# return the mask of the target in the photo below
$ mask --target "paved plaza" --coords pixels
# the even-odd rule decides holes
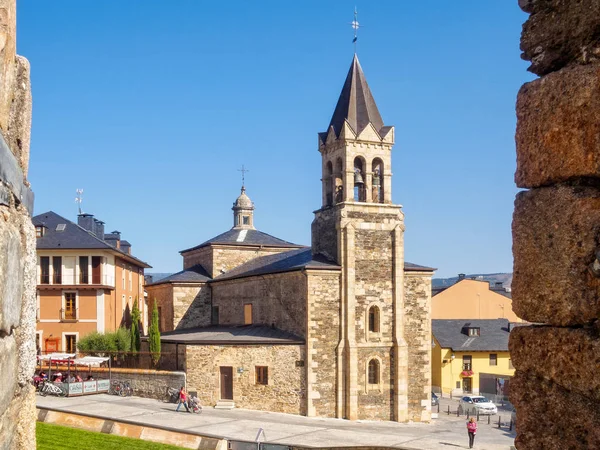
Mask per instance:
[[[217,410],[207,407],[200,415],[174,411],[176,405],[151,399],[135,397],[124,398],[103,394],[93,396],[66,398],[37,396],[38,407],[55,409],[65,412],[90,415],[117,421],[124,421],[208,436],[243,441],[254,441],[260,428],[264,430],[267,443],[301,445],[321,448],[331,446],[383,446],[408,449],[440,449],[469,448],[464,418],[442,413],[449,403],[455,408],[456,403],[452,400],[442,399],[441,415],[430,424],[411,423],[401,424],[392,422],[358,421],[353,422],[341,419],[311,418],[286,414],[237,409],[229,410]],[[492,424],[488,426],[486,418],[481,417],[475,448],[493,450],[509,450],[514,442],[514,429],[511,433],[505,428],[500,430],[493,423],[499,416],[492,416]]]

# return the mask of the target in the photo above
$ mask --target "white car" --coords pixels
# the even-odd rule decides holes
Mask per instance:
[[[478,411],[480,415],[485,414],[492,415],[497,414],[497,408],[495,404],[483,396],[465,396],[460,399],[458,408],[460,413],[468,412],[473,415],[477,414]]]

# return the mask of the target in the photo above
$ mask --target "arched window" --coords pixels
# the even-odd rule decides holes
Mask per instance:
[[[379,308],[376,306],[372,306],[369,308],[368,315],[368,326],[369,332],[379,332],[380,330],[380,317]]]
[[[380,372],[379,361],[375,359],[371,359],[368,364],[368,384],[372,385],[379,384],[380,376]]]
[[[326,206],[331,206],[333,203],[333,186],[335,182],[333,178],[333,166],[331,162],[332,161],[328,161],[326,165],[326,171],[324,183],[325,183]]]
[[[384,203],[384,168],[382,160],[378,158],[375,158],[372,163],[372,201],[375,203]]]
[[[354,200],[360,202],[366,201],[365,188],[365,174],[363,162],[360,157],[356,157],[354,161]]]

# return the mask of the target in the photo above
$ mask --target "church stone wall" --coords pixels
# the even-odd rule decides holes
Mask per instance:
[[[339,263],[338,256],[338,231],[336,227],[338,217],[336,208],[324,208],[318,211],[311,225],[312,249],[313,254],[321,254],[331,260]]]
[[[219,307],[219,325],[237,325],[244,324],[244,304],[252,303],[253,323],[258,324],[271,325],[302,337],[306,337],[306,277],[302,272],[298,271],[250,277],[211,283],[212,293],[212,305]]]
[[[184,270],[199,264],[213,277],[213,263],[212,246],[206,246],[183,254],[183,268]]]
[[[211,296],[210,287],[204,283],[198,286],[180,285],[173,285],[172,291],[173,305],[173,327],[178,330],[188,328],[207,326],[211,325]]]
[[[404,282],[405,296],[405,304],[404,335],[408,348],[408,406],[409,420],[418,421],[429,421],[431,417],[431,346],[432,339],[431,330],[431,273],[405,272]]]
[[[250,247],[243,247],[215,247],[213,251],[213,277],[216,277],[221,274],[229,271],[249,261],[259,257],[275,254],[291,250],[288,248],[272,248]]]
[[[307,359],[306,363],[307,377],[308,416],[336,417],[337,396],[338,386],[338,372],[340,368],[337,352],[340,340],[340,271],[309,271],[307,275],[308,287],[308,328],[306,341],[307,349]]]
[[[30,381],[35,367],[35,294],[36,280],[35,235],[29,212],[21,202],[20,193],[15,193],[22,186],[28,187],[27,174],[29,155],[29,138],[31,118],[31,94],[29,76],[29,64],[26,59],[16,55],[16,0],[0,0],[0,148],[1,156],[0,199],[0,449],[35,449],[35,393]],[[7,183],[10,176],[15,183]]]
[[[379,346],[360,347],[358,351],[358,366],[356,369],[358,372],[358,401],[359,419],[366,420],[394,420],[392,405],[393,373],[391,353],[392,355],[391,345],[384,344]],[[379,384],[373,385],[368,383],[368,362],[375,358],[379,364]]]
[[[513,252],[514,256],[513,309],[522,318],[544,325],[516,328],[510,333],[509,346],[516,372],[511,382],[510,397],[517,409],[516,446],[520,449],[583,449],[600,448],[598,365],[600,358],[600,340],[598,330],[600,282],[600,137],[600,3],[596,0],[519,0],[519,5],[530,15],[523,27],[521,46],[524,58],[532,63],[529,70],[541,77],[522,86],[517,97],[517,166],[515,180],[518,187],[530,189],[517,194],[513,219]]]
[[[220,366],[233,366],[233,397],[236,407],[259,410],[306,415],[306,378],[303,363],[306,357],[304,345],[217,346],[204,345],[186,345],[186,366],[188,390],[196,390],[201,403],[206,406],[214,406],[220,398]],[[268,366],[268,385],[256,385],[255,366]]]

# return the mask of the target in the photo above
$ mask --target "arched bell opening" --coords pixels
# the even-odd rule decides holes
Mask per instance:
[[[337,158],[335,165],[334,175],[334,197],[335,203],[340,203],[344,201],[344,196],[343,173],[343,162],[341,158]]]
[[[384,165],[382,160],[376,157],[372,162],[372,201],[375,203],[384,203]]]
[[[354,160],[354,200],[358,202],[366,202],[366,186],[365,182],[366,178],[365,170],[365,165],[363,159],[357,156]]]
[[[333,165],[331,161],[328,161],[326,165],[325,172],[325,177],[324,181],[325,185],[325,196],[326,206],[330,206],[333,205],[333,194],[334,186],[333,169]]]

